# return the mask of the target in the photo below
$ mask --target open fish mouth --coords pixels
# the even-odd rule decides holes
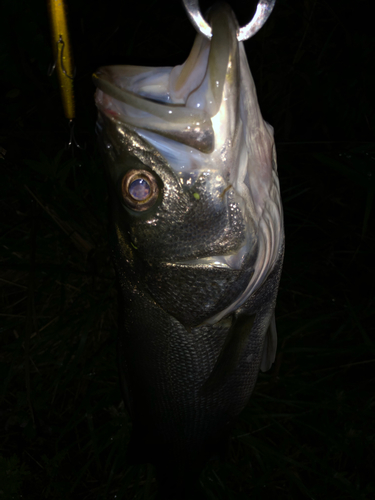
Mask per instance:
[[[214,11],[211,21],[214,34],[211,41],[200,35],[196,37],[191,53],[183,65],[172,67],[153,68],[129,66],[115,66],[100,68],[93,76],[95,85],[99,88],[96,95],[96,103],[100,111],[112,118],[134,128],[164,156],[176,173],[188,183],[194,181],[199,172],[215,170],[225,176],[230,169],[234,178],[237,161],[232,161],[229,169],[230,156],[238,120],[240,100],[239,88],[240,84],[239,57],[238,44],[236,38],[237,22],[229,8],[226,13],[222,10]]]
[[[236,36],[238,25],[231,9],[226,4],[211,10],[208,17],[212,30],[211,41],[198,33],[188,59],[181,66],[156,68],[129,66],[113,66],[100,68],[92,77],[97,88],[96,104],[101,114],[117,124],[123,124],[134,131],[163,157],[182,186],[189,188],[206,175],[206,188],[211,190],[217,204],[235,205],[241,214],[241,223],[244,227],[241,244],[233,251],[219,255],[215,253],[184,259],[171,259],[176,264],[240,269],[248,259],[249,254],[257,252],[252,278],[243,292],[231,305],[209,321],[216,322],[244,303],[263,283],[274,266],[283,243],[283,221],[272,127],[263,120],[258,104],[255,87],[250,71],[242,42],[238,42]]]
[[[225,82],[232,78],[231,64],[229,59],[236,51],[235,31],[231,30],[229,24],[219,16],[214,16],[215,34],[211,42],[202,36],[197,36],[187,61],[182,66],[159,68],[147,68],[127,66],[100,68],[94,76],[94,82],[104,95],[98,91],[96,101],[99,109],[129,125],[156,133],[204,153],[211,153],[217,148],[218,134],[219,130],[215,130],[212,120],[220,111],[222,116],[224,108],[233,109],[232,105],[223,106],[223,93]],[[230,21],[236,23],[232,14]],[[105,96],[113,98],[108,100]]]

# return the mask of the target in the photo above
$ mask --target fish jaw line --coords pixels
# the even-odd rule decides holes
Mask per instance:
[[[232,270],[237,270],[241,269],[242,265],[243,259],[247,253],[246,250],[246,246],[243,246],[236,254],[228,255],[221,255],[211,256],[183,261],[179,261],[174,264],[181,266],[195,267],[210,268],[218,268]]]

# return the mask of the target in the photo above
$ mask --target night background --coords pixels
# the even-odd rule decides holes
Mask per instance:
[[[76,139],[85,149],[65,150],[70,131],[63,113],[56,75],[46,76],[53,58],[46,3],[39,0],[2,0],[0,38],[0,170],[1,174],[0,281],[0,376],[1,380],[0,431],[0,500],[17,499],[153,499],[156,493],[154,470],[150,465],[125,467],[125,454],[131,428],[121,397],[116,363],[117,293],[108,244],[107,190],[94,132],[96,116],[91,75],[100,65],[123,64],[172,67],[185,61],[196,35],[179,1],[67,0],[70,32],[75,61]],[[374,111],[375,65],[372,2],[359,0],[277,0],[274,12],[259,34],[244,43],[264,118],[274,126],[285,221],[286,251],[276,313],[279,340],[277,360],[270,371],[260,375],[250,402],[235,424],[228,460],[209,463],[200,478],[210,500],[375,499],[375,410],[374,271],[375,116]],[[229,0],[242,26],[254,13],[256,1]],[[213,2],[200,2],[202,12]]]

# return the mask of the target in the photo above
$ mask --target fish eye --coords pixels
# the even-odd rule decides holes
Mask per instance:
[[[144,211],[152,207],[158,198],[159,190],[155,177],[149,171],[143,170],[129,170],[122,179],[122,194],[124,202],[130,209],[137,211]]]

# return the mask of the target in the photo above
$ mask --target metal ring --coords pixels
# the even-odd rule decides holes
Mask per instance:
[[[259,0],[257,6],[255,14],[252,20],[238,31],[237,36],[238,41],[243,41],[248,39],[257,33],[266,22],[274,7],[276,0]],[[183,0],[183,3],[189,17],[195,29],[209,39],[212,37],[212,30],[208,23],[205,20],[200,12],[198,0]]]

